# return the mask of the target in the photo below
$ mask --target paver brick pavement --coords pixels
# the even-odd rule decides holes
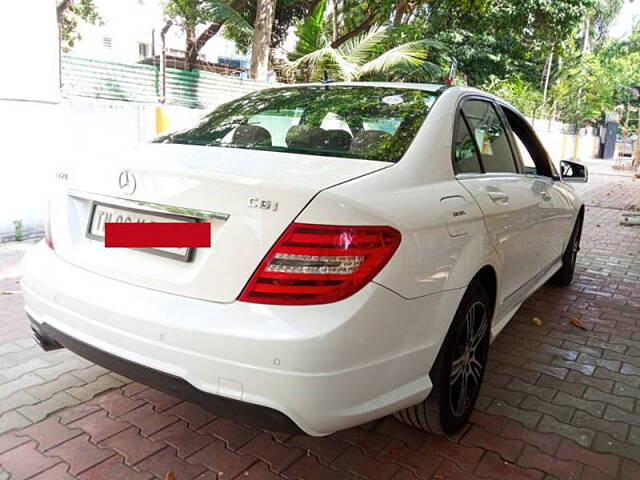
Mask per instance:
[[[441,438],[413,429],[389,417],[322,438],[274,433],[218,418],[202,408],[119,376],[65,351],[43,353],[32,341],[20,294],[0,295],[0,478],[45,480],[88,479],[163,479],[170,470],[177,480],[190,479],[386,479],[405,480],[428,479],[640,479],[640,228],[619,226],[620,210],[640,205],[640,181],[614,178],[589,192],[584,199],[587,207],[583,240],[573,285],[569,288],[543,287],[525,303],[494,343],[482,393],[468,426],[453,438]],[[0,277],[0,290],[19,291],[17,279]],[[573,317],[582,321],[584,330],[570,323]],[[536,315],[543,323],[536,327],[531,320]]]

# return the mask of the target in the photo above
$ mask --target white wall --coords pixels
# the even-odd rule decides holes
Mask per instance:
[[[15,99],[48,102],[59,102],[58,44],[57,40],[58,36],[55,9],[55,0],[31,0],[9,1],[0,1],[0,18],[2,22],[0,29],[0,43],[3,47],[1,58],[2,64],[0,76],[0,99]]]
[[[90,99],[75,98],[61,101],[57,104],[0,100],[0,128],[3,138],[0,148],[0,241],[14,233],[13,220],[22,220],[25,230],[41,230],[48,197],[49,187],[56,171],[63,170],[65,165],[72,161],[91,162],[97,152],[106,152],[134,145],[153,136],[155,132],[154,106],[121,102],[98,101]]]

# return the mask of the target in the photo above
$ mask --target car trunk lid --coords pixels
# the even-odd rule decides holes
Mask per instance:
[[[51,227],[57,254],[70,263],[94,272],[129,283],[181,295],[219,302],[231,302],[235,300],[255,269],[274,242],[319,191],[389,166],[383,162],[238,149],[168,144],[150,144],[124,153],[115,161],[92,161],[91,165],[69,171],[66,193],[53,196],[51,207]],[[103,209],[116,212],[131,211],[139,215],[170,220],[211,222],[211,247],[195,249],[190,258],[153,252],[122,248],[105,248],[103,240],[93,235],[90,223],[93,212]]]

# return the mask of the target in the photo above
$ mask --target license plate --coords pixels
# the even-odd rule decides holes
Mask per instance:
[[[188,218],[175,216],[170,214],[158,213],[151,213],[138,210],[115,206],[108,205],[94,202],[92,205],[90,218],[87,230],[87,236],[92,239],[104,242],[106,223],[122,223],[126,222],[133,223],[159,222],[170,223],[180,223],[193,222],[196,220]],[[193,248],[180,248],[156,247],[154,248],[143,248],[135,249],[183,261],[190,261]]]

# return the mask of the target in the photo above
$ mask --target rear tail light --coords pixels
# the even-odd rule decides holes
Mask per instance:
[[[51,231],[50,217],[50,213],[51,209],[49,204],[47,211],[46,217],[44,223],[44,228],[45,242],[48,247],[55,250]]]
[[[294,223],[290,225],[268,253],[237,300],[246,302],[288,305],[324,304],[341,300],[350,296],[362,288],[382,269],[392,256],[400,243],[401,235],[396,229],[386,226],[337,226]]]

